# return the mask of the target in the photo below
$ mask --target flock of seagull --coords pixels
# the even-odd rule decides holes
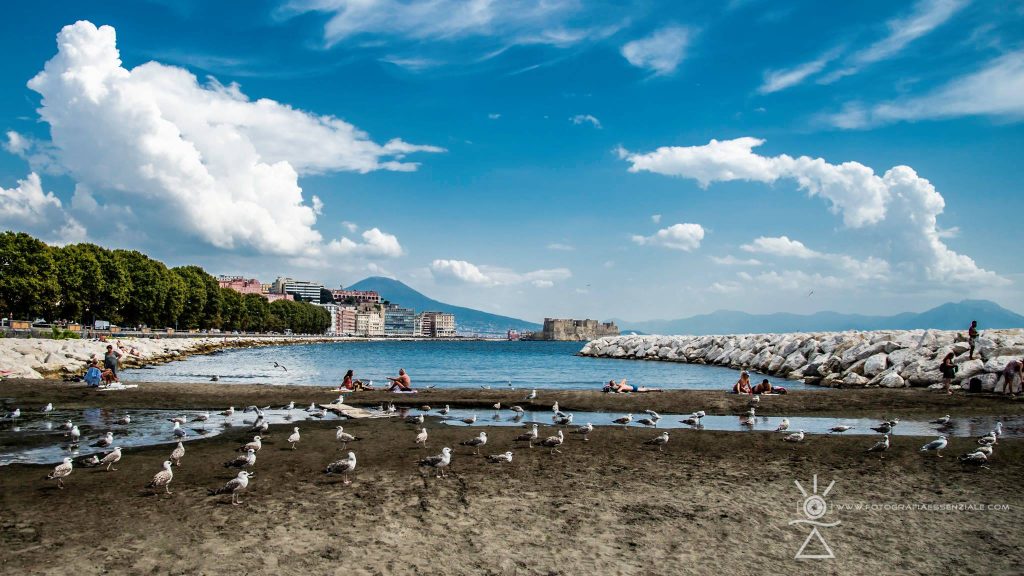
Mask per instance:
[[[242,413],[255,413],[256,417],[249,429],[254,435],[253,440],[238,448],[239,454],[224,463],[224,467],[238,470],[237,475],[222,486],[208,491],[209,495],[229,494],[233,505],[241,505],[240,494],[247,489],[269,425],[265,412],[272,407],[248,406]],[[145,488],[156,494],[162,489],[165,494],[173,494],[169,487],[174,477],[173,467],[180,466],[185,453],[184,441],[188,433],[181,426],[189,422],[202,424],[210,419],[209,411],[194,414],[190,421],[185,415],[167,419],[173,426],[169,434],[178,441],[170,455]],[[527,431],[514,437],[513,444],[548,448],[551,454],[560,453],[565,440],[564,429],[573,425],[573,414],[562,411],[556,402],[551,406],[552,425],[559,428],[554,435],[541,437],[538,424],[533,423]],[[376,410],[376,416],[404,416],[405,423],[418,425],[413,444],[426,449],[429,436],[428,429],[422,426],[428,413],[434,412],[446,419],[450,411],[448,404],[438,410],[426,405],[419,407],[420,414],[409,415],[406,408],[400,410],[392,403],[382,404]],[[122,448],[114,445],[114,433],[109,430],[89,446],[110,449],[101,457],[95,454],[78,461],[84,467],[104,467],[108,471],[116,471],[115,465],[122,459]],[[994,429],[977,440],[978,447],[958,457],[961,462],[978,465],[987,464],[1002,433],[1002,422],[997,422]],[[442,477],[447,475],[454,451],[449,447],[443,447],[440,453],[417,460],[418,467]],[[943,434],[921,447],[920,452],[935,452],[938,458],[948,445],[947,433],[954,425],[952,418],[948,415],[930,422]],[[323,471],[327,475],[340,475],[347,486],[357,465],[356,453],[348,451],[345,457],[327,464]],[[900,419],[894,418],[870,428],[883,435],[866,453],[884,453],[891,448],[890,438]],[[645,410],[644,415],[635,419],[632,413],[613,419],[612,423],[627,428],[632,422],[655,429],[663,416],[652,410]],[[58,488],[64,489],[64,481],[74,470],[73,458],[65,457],[46,478],[57,481]],[[782,441],[799,444],[807,438],[804,430],[790,431],[789,418],[783,418],[774,431],[783,434]],[[323,418],[328,411],[342,414],[337,407],[345,400],[340,395],[333,405],[312,404],[305,410],[310,417]],[[488,443],[487,431],[480,431],[477,435],[459,443],[471,449],[476,456]],[[78,426],[69,420],[61,426],[74,449],[82,437]],[[342,450],[346,450],[349,443],[361,440],[338,425],[334,435]],[[644,440],[642,445],[655,447],[662,452],[671,438],[666,430],[657,436]],[[512,464],[514,453],[510,450],[485,456],[489,463]],[[593,424],[589,422],[567,431],[587,442],[594,429]],[[700,430],[705,411],[697,411],[679,421]],[[299,427],[295,427],[286,441],[294,451],[302,439]],[[752,426],[757,404],[752,401],[748,411],[741,416],[741,423]],[[519,421],[527,412],[522,406],[515,405],[505,408],[514,414],[513,421]],[[236,411],[232,406],[220,413],[228,426]],[[844,425],[831,427],[830,433],[843,433],[854,427]],[[458,419],[469,426],[478,420],[474,414]],[[16,409],[6,415],[9,420],[21,418],[21,409]],[[125,426],[131,424],[130,416],[126,415],[116,421]],[[280,408],[290,413],[296,409],[294,401]],[[46,413],[54,411],[51,402],[39,411]],[[538,394],[533,390],[524,400],[534,401]],[[500,402],[493,405],[496,414],[503,408]]]

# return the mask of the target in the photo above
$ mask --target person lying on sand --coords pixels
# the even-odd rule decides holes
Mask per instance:
[[[753,394],[772,394],[773,388],[771,384],[766,377],[762,382],[757,385],[753,388]]]
[[[410,378],[404,369],[399,369],[399,377],[387,377],[392,383],[388,391],[404,391],[402,392],[412,391]]]
[[[753,394],[749,378],[749,374],[745,371],[742,371],[739,379],[733,388],[733,392],[739,394]]]
[[[643,387],[630,385],[628,384],[626,379],[622,379],[618,384],[614,380],[610,380],[603,388],[604,392],[622,393],[637,392],[661,392],[662,390],[658,388]]]

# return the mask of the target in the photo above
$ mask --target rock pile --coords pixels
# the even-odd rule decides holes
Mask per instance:
[[[754,370],[763,373],[830,387],[882,387],[933,386],[943,382],[939,367],[946,354],[953,351],[958,370],[953,383],[966,385],[971,378],[978,377],[984,390],[993,390],[997,376],[1010,360],[1024,358],[1024,330],[987,330],[977,339],[974,359],[969,359],[966,333],[931,330],[825,333],[756,334],[705,336],[628,336],[605,337],[588,342],[578,354],[585,356],[707,364]]]

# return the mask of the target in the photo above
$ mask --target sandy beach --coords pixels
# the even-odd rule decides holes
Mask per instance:
[[[1016,485],[1024,470],[1021,440],[1002,439],[988,468],[961,465],[954,457],[976,445],[973,438],[953,438],[943,458],[917,451],[928,438],[898,437],[884,459],[864,451],[874,438],[811,436],[803,444],[789,444],[771,432],[745,434],[674,430],[664,453],[642,443],[657,434],[652,430],[597,428],[588,443],[569,433],[561,454],[512,444],[521,428],[454,428],[428,418],[429,449],[413,446],[414,426],[397,419],[346,421],[345,429],[363,439],[349,445],[360,461],[351,486],[321,473],[326,464],[343,456],[334,438],[334,422],[304,422],[298,450],[287,449],[288,426],[274,426],[257,459],[256,474],[241,506],[229,506],[227,497],[206,495],[235,475],[222,466],[249,437],[241,425],[211,439],[188,442],[181,468],[175,468],[171,496],[155,496],[142,489],[170,452],[170,445],[127,451],[116,472],[76,468],[63,491],[44,478],[51,466],[12,465],[0,469],[1,564],[7,573],[270,574],[505,574],[834,573],[1015,573],[1024,559],[1016,532],[1024,501]],[[325,388],[194,384],[143,384],[137,390],[103,394],[64,384],[14,381],[1,384],[2,395],[28,406],[44,397],[63,406],[218,408],[229,404],[325,401],[333,397]],[[1023,404],[1000,399],[879,390],[791,394],[775,407],[788,412],[892,415],[891,410],[1018,415]],[[631,405],[683,412],[702,404],[708,410],[730,410],[737,399],[704,390],[616,397],[594,392],[540,392],[539,404],[558,400],[564,408],[627,411]],[[809,491],[816,473],[820,491],[834,479],[825,520],[841,524],[820,530],[835,559],[794,560],[811,527],[788,523],[805,517],[795,479]],[[487,406],[498,398],[513,400],[522,392],[433,390],[407,400],[410,405],[442,403]],[[446,446],[456,449],[448,478],[421,477],[415,461]],[[484,429],[489,434],[483,454],[514,450],[513,464],[492,464],[459,444]],[[359,393],[353,403],[375,404],[385,393]],[[869,509],[837,510],[867,504]]]

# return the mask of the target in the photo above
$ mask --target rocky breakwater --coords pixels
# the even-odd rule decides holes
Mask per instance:
[[[968,357],[969,346],[965,332],[929,330],[826,333],[755,334],[704,336],[628,336],[606,337],[588,342],[579,353],[583,356],[706,364],[753,370],[763,373],[829,387],[882,387],[935,386],[943,382],[939,367],[946,354],[953,352],[959,368],[953,385],[966,385],[971,378],[978,377],[986,391],[994,388],[997,375],[1010,360],[1024,358],[1024,330],[989,330],[977,339],[974,359]]]
[[[83,373],[90,358],[95,357],[102,362],[108,343],[94,340],[61,340],[30,338],[1,338],[0,343],[0,374],[7,377],[32,379],[59,378],[63,376]],[[219,338],[170,338],[166,339],[136,338],[117,339],[123,347],[121,361],[122,369],[172,361],[196,354],[204,354],[227,348],[290,344],[294,339],[259,337]]]

